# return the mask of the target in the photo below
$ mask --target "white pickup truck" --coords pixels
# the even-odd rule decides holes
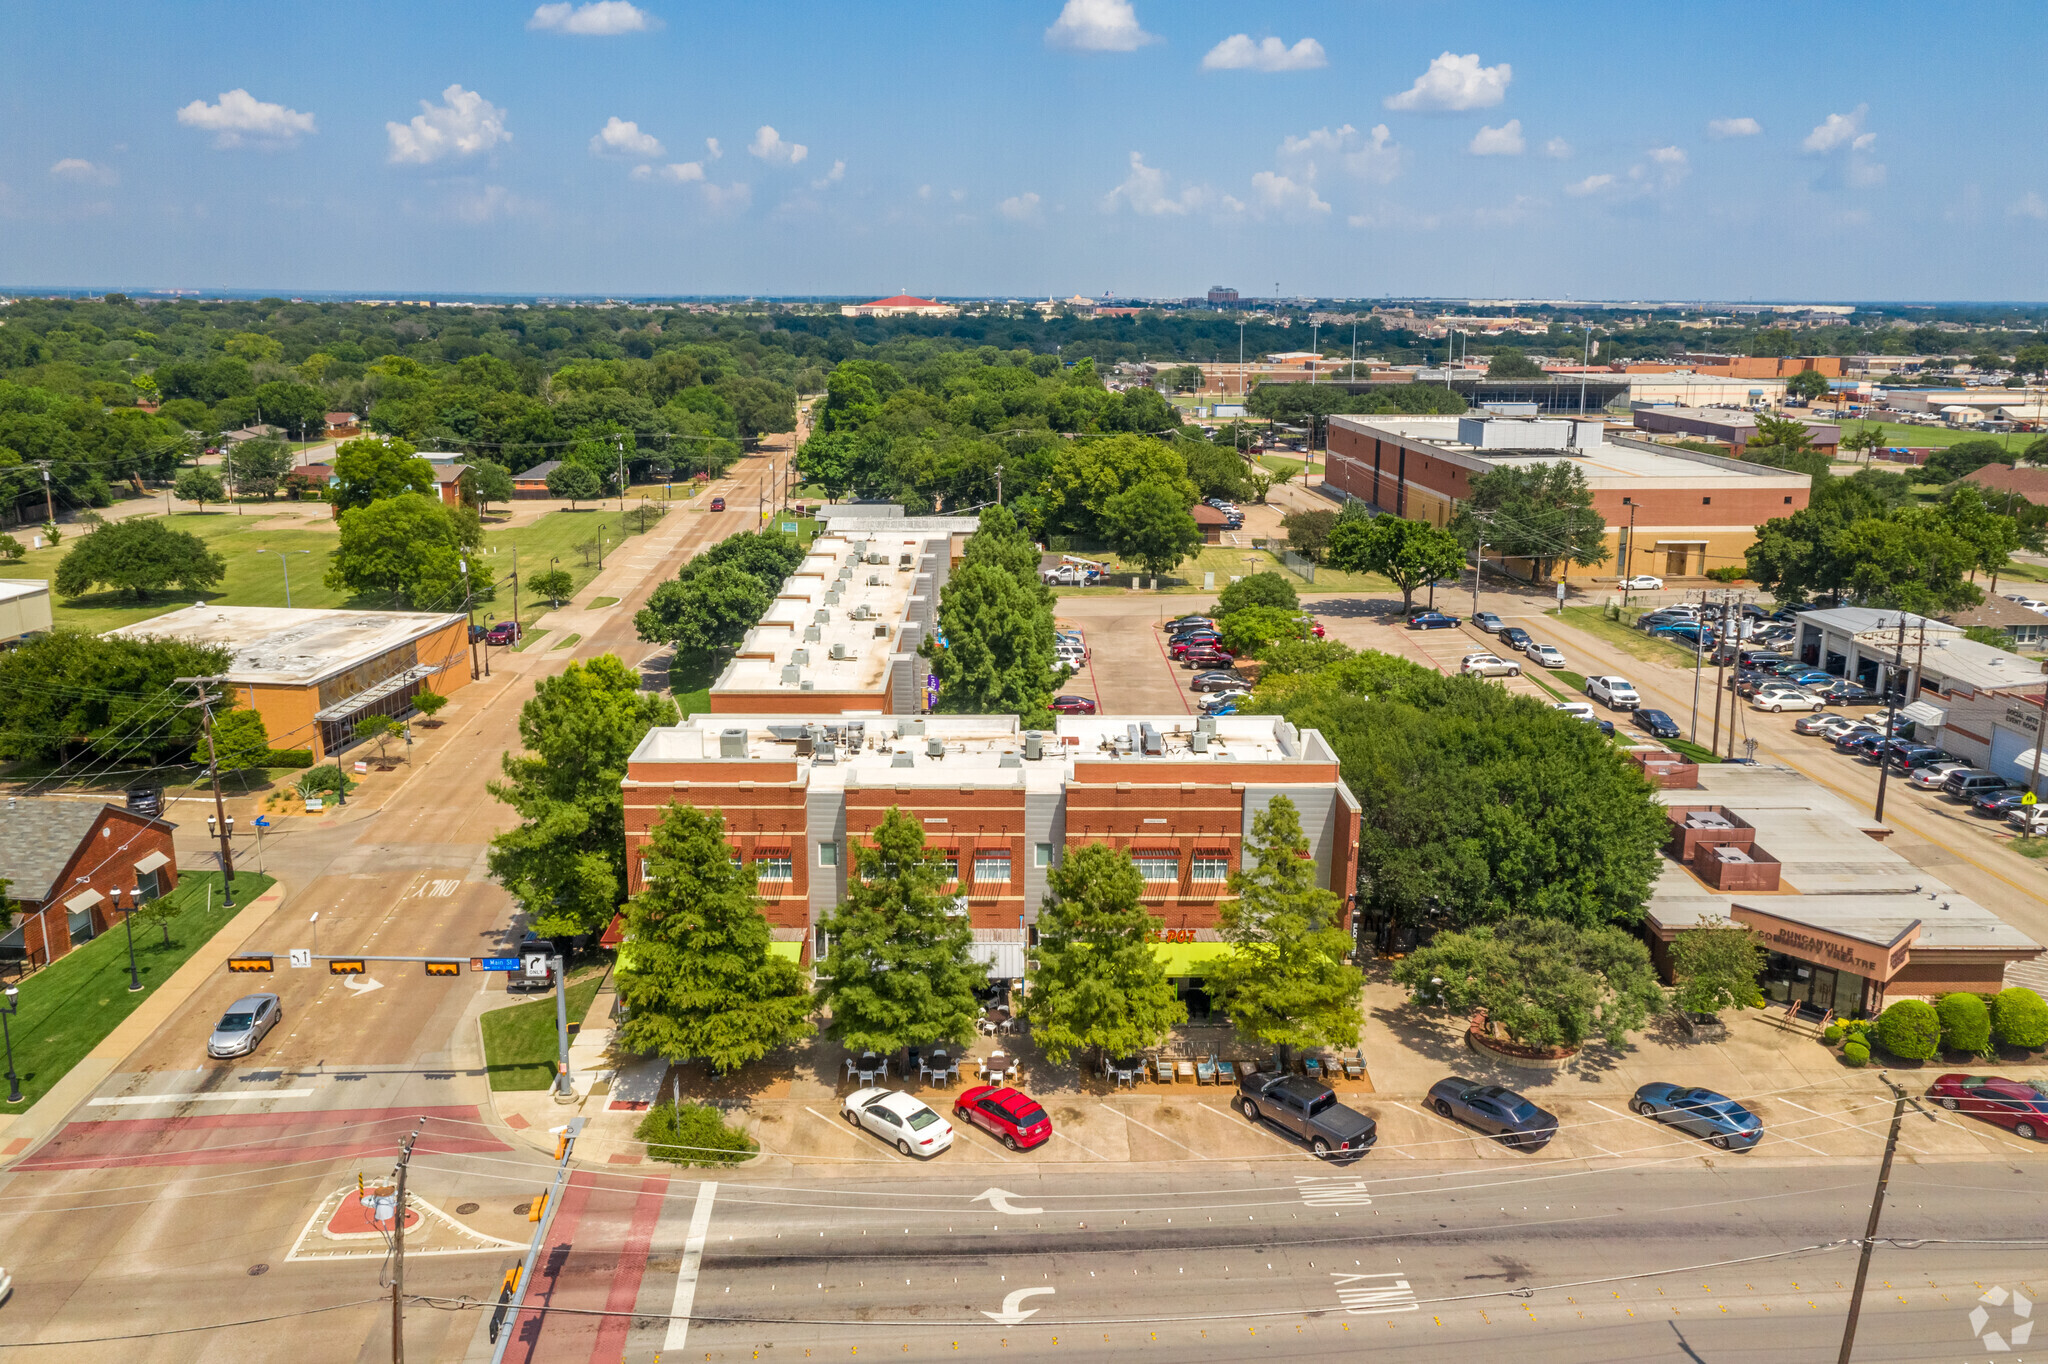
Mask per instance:
[[[1617,710],[1636,710],[1640,703],[1640,697],[1629,681],[1619,676],[1595,676],[1587,678],[1586,695]]]

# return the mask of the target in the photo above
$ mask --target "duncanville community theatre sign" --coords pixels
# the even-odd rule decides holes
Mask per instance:
[[[1734,920],[1749,927],[1765,946],[1794,957],[1847,970],[1870,979],[1882,981],[1891,979],[1910,959],[1910,949],[1922,929],[1921,920],[1915,919],[1889,941],[1878,942],[1839,932],[1824,930],[1738,904],[1730,907]]]

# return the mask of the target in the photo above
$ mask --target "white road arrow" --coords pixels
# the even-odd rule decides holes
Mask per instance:
[[[364,976],[352,975],[344,978],[344,987],[350,991],[359,995],[365,994],[382,988],[381,982]]]
[[[989,1201],[993,1210],[1006,1214],[1019,1215],[1040,1213],[1042,1209],[1035,1207],[1023,1207],[1013,1204],[1010,1200],[1019,1196],[997,1188],[992,1188],[974,1197],[970,1201]]]
[[[1020,1324],[1041,1309],[1020,1309],[1020,1304],[1024,1299],[1038,1295],[1051,1294],[1057,1291],[1050,1287],[1033,1287],[1012,1291],[1007,1295],[1001,1312],[992,1312],[984,1310],[983,1314],[999,1324],[1008,1325]]]

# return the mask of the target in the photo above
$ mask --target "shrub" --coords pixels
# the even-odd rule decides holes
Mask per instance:
[[[1840,1023],[1829,1024],[1822,1034],[1822,1039],[1827,1045],[1839,1044],[1845,1035],[1846,1031]]]
[[[2004,990],[1994,997],[1990,1009],[1992,1024],[1999,1039],[2007,1045],[2033,1050],[2048,1045],[2048,1005],[2038,993],[2023,987],[2012,987]]]
[[[1941,1038],[1940,1022],[1934,1007],[1921,1000],[1901,1000],[1887,1007],[1879,1017],[1876,1031],[1879,1042],[1892,1055],[1905,1060],[1931,1060],[1937,1053]]]
[[[1740,565],[1726,565],[1705,570],[1705,576],[1714,581],[1726,583],[1733,583],[1743,579],[1745,571],[1744,567]]]
[[[339,764],[329,763],[310,769],[297,785],[302,794],[310,793],[316,795],[353,789],[358,783],[345,776]]]
[[[1217,601],[1216,612],[1219,618],[1250,607],[1269,607],[1294,612],[1299,610],[1299,597],[1291,581],[1279,572],[1266,570],[1241,577],[1224,588]]]
[[[291,769],[310,769],[313,764],[313,752],[309,749],[273,749],[267,750],[263,765],[267,766]]]
[[[652,1107],[636,1129],[635,1139],[648,1144],[650,1158],[677,1164],[714,1166],[736,1164],[758,1151],[758,1144],[741,1130],[727,1126],[720,1111],[709,1104],[667,1104]]]
[[[1869,1046],[1860,1038],[1849,1041],[1842,1049],[1843,1060],[1850,1066],[1860,1068],[1867,1065],[1870,1059]]]
[[[1991,1028],[1989,1012],[1982,998],[1973,993],[1958,992],[1945,995],[1938,1001],[1936,1011],[1939,1023],[1941,1046],[1946,1050],[1981,1055],[1989,1053]]]

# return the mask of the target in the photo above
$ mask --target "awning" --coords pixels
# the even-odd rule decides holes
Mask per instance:
[[[133,866],[136,873],[151,873],[167,865],[170,860],[168,855],[160,851],[153,852],[138,860]]]
[[[1152,945],[1154,953],[1160,960],[1166,977],[1205,977],[1212,962],[1234,951],[1230,944],[1219,942],[1194,942],[1190,943],[1156,943]]]
[[[766,956],[786,959],[800,965],[804,944],[800,942],[772,941],[767,945]],[[629,941],[619,945],[615,961],[615,970],[631,970],[636,943]]]
[[[353,716],[365,708],[439,672],[443,668],[427,665],[415,665],[381,681],[370,687],[316,713],[315,720],[323,722],[336,722]]]
[[[1932,727],[1940,727],[1945,724],[1946,716],[1945,709],[1925,701],[1916,701],[1900,709],[1898,713],[1900,718],[1921,725]]]
[[[989,975],[994,979],[1022,980],[1025,975],[1025,946],[1020,942],[977,942],[970,944],[970,955],[974,960],[986,963],[990,968]]]
[[[96,890],[89,889],[64,902],[66,909],[73,914],[82,913],[104,902],[106,897]]]

